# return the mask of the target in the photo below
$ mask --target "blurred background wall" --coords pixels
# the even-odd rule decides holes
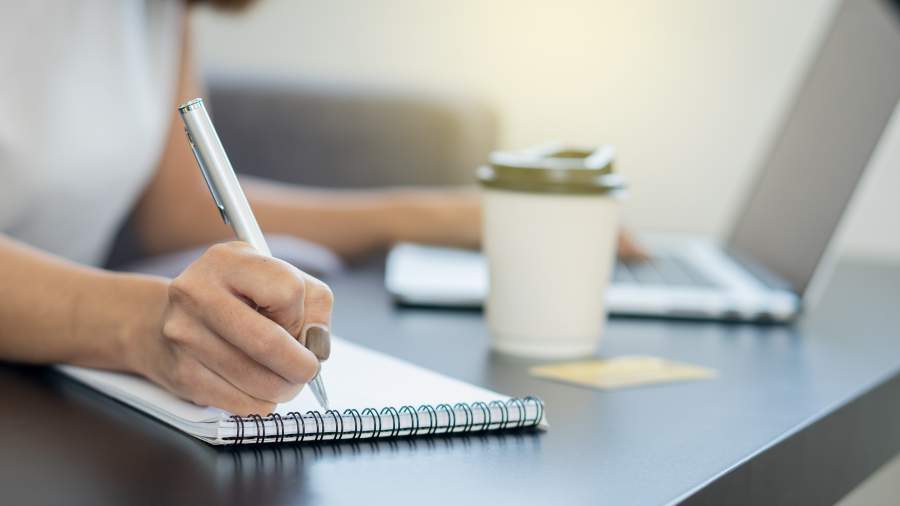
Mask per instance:
[[[688,232],[721,236],[732,221],[756,169],[763,160],[784,111],[827,26],[837,0],[761,0],[725,3],[716,0],[367,0],[264,0],[239,16],[200,10],[192,23],[200,63],[206,71],[248,74],[332,85],[407,90],[411,92],[482,97],[500,114],[502,147],[516,148],[554,139],[587,144],[609,142],[619,147],[619,167],[631,182],[633,192],[627,204],[626,223],[639,230]],[[900,113],[895,113],[843,228],[842,240],[851,254],[900,259],[900,203],[895,196],[900,186]]]

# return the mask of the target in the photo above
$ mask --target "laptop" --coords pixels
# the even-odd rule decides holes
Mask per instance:
[[[724,244],[702,239],[672,236],[644,237],[643,242],[652,255],[647,262],[617,262],[607,296],[610,314],[752,321],[789,321],[814,302],[830,274],[834,234],[900,96],[900,2],[884,0],[846,0],[839,5],[823,43],[800,88],[778,136]],[[477,252],[400,243],[389,253],[386,268],[386,288],[399,303],[430,306],[480,307],[488,291],[488,274],[485,259]]]

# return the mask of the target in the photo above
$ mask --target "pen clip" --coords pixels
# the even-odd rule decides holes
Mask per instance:
[[[185,129],[191,148],[199,167],[204,180],[210,192],[216,206],[225,224],[229,223],[227,216],[225,212],[225,208],[223,203],[210,179],[209,173],[189,131]]]

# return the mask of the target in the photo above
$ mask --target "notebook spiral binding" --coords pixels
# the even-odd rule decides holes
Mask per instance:
[[[543,418],[543,402],[538,398],[530,396],[502,401],[448,404],[422,405],[417,408],[407,405],[399,408],[387,407],[378,411],[372,408],[344,410],[343,414],[336,410],[318,411],[309,411],[305,414],[290,412],[285,415],[270,413],[264,417],[257,414],[242,417],[234,415],[229,418],[235,424],[235,436],[224,438],[236,445],[248,443],[316,442],[326,440],[333,440],[428,435],[452,433],[457,434],[489,430],[502,430],[536,426]],[[403,418],[408,418],[410,425],[404,427],[401,422]],[[371,428],[366,428],[364,422],[367,418],[371,420]],[[528,416],[528,406],[533,406],[533,416]],[[445,415],[446,422],[440,424],[441,414]],[[457,418],[459,412],[465,417],[460,422]],[[252,426],[254,430],[251,435],[247,429]],[[389,418],[389,425],[382,422]],[[500,414],[495,420],[495,413]]]

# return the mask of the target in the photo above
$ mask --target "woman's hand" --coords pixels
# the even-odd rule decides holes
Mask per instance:
[[[215,406],[240,415],[270,413],[277,403],[291,400],[319,370],[319,360],[327,360],[330,350],[330,329],[333,295],[328,286],[283,261],[258,254],[246,243],[232,242],[213,246],[170,283],[157,338],[143,341],[136,371],[176,394],[197,404]]]

